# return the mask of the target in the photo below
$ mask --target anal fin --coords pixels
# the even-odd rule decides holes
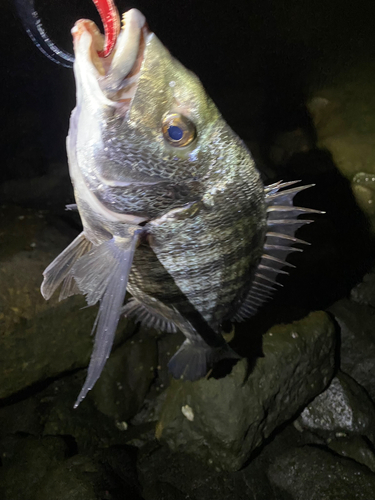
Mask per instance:
[[[225,343],[221,347],[213,348],[209,346],[203,341],[193,341],[187,338],[178,350],[170,360],[168,364],[168,368],[173,377],[177,379],[181,378],[185,380],[194,381],[198,380],[206,375],[213,364],[223,359],[240,359],[240,357],[229,345]]]

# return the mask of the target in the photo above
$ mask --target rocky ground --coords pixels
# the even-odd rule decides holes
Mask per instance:
[[[248,356],[232,367],[223,367],[221,373],[194,383],[170,380],[166,370],[167,360],[182,340],[180,334],[160,336],[154,331],[146,331],[125,320],[121,322],[114,351],[99,382],[83,403],[74,411],[73,404],[83,382],[92,344],[89,333],[96,311],[90,308],[82,309],[83,301],[78,297],[59,303],[55,298],[46,304],[40,297],[38,286],[43,268],[55,253],[64,247],[73,229],[47,213],[7,206],[1,209],[1,237],[17,235],[21,225],[26,239],[2,247],[0,294],[1,345],[0,472],[0,498],[5,500],[30,499],[84,500],[138,498],[148,500],[191,498],[205,500],[213,498],[281,500],[286,499],[373,499],[375,490],[375,407],[373,401],[375,394],[373,332],[375,274],[368,273],[347,297],[335,302],[327,312],[319,311],[305,315],[301,307],[288,312],[297,318],[292,322],[273,326],[263,335],[259,356]],[[252,324],[245,324],[238,336],[251,335]],[[282,315],[281,305],[276,302],[274,316]]]
[[[233,345],[244,357],[234,366],[221,365],[207,378],[194,383],[171,381],[165,365],[182,341],[181,334],[161,335],[124,319],[119,324],[114,350],[97,385],[76,411],[72,407],[83,383],[92,348],[90,333],[97,309],[85,307],[83,297],[72,297],[61,303],[56,296],[46,303],[39,292],[43,269],[79,233],[79,221],[73,212],[64,213],[60,207],[72,201],[66,166],[57,164],[44,175],[23,181],[5,181],[0,187],[0,356],[0,500],[83,500],[136,498],[147,500],[191,499],[302,500],[373,500],[375,496],[375,260],[374,256],[375,200],[375,101],[373,95],[373,65],[366,64],[337,75],[336,81],[311,93],[306,105],[311,117],[310,128],[303,126],[276,134],[268,150],[267,167],[262,173],[266,181],[299,178],[317,186],[298,196],[297,203],[326,211],[312,226],[301,229],[299,236],[313,244],[291,260],[298,268],[282,281],[284,289],[253,319],[237,326]]]

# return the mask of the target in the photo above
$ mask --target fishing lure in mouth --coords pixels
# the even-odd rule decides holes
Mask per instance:
[[[74,56],[56,46],[56,44],[50,39],[45,31],[38,13],[35,8],[35,0],[13,0],[16,10],[25,30],[37,48],[48,58],[52,61],[67,68],[73,68]],[[93,0],[101,18],[103,24],[105,36],[104,48],[98,52],[99,57],[108,57],[114,49],[121,26],[119,14],[112,0]]]
[[[75,57],[74,72],[77,90],[77,104],[71,115],[67,146],[69,170],[84,231],[45,269],[41,291],[47,301],[61,285],[60,300],[75,294],[85,294],[88,305],[101,304],[93,329],[95,341],[86,380],[75,404],[76,408],[97,381],[110,354],[119,319],[122,314],[134,318],[145,326],[167,332],[182,331],[186,339],[168,363],[169,370],[174,377],[193,381],[205,376],[211,367],[220,360],[240,358],[223,338],[223,323],[242,321],[252,316],[270,297],[275,289],[277,274],[289,274],[282,268],[293,267],[286,259],[291,252],[303,251],[297,245],[305,243],[295,237],[295,230],[313,220],[299,219],[300,215],[322,212],[293,205],[294,195],[311,186],[294,186],[296,180],[264,186],[250,151],[228,125],[196,76],[177,61],[149,29],[144,16],[134,8],[124,14],[124,27],[119,31],[119,15],[112,3],[96,1],[106,31],[104,37],[93,22],[86,19],[78,20],[72,30]],[[46,38],[42,38],[56,62],[67,61]],[[27,0],[29,29],[36,26],[33,0]],[[133,297],[124,304],[126,290]]]

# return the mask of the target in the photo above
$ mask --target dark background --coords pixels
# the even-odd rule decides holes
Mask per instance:
[[[327,211],[327,215],[299,232],[299,236],[313,243],[305,252],[291,258],[299,269],[283,282],[289,285],[272,303],[273,311],[280,309],[283,320],[293,319],[314,308],[323,308],[348,293],[373,263],[374,248],[365,218],[356,206],[348,182],[340,176],[327,152],[314,151],[290,165],[272,165],[269,152],[275,137],[281,132],[302,128],[314,144],[314,131],[304,104],[312,91],[331,82],[344,69],[374,57],[375,29],[375,1],[341,2],[337,0],[252,0],[220,1],[190,0],[186,1],[116,0],[119,13],[135,6],[144,13],[151,29],[182,63],[197,74],[229,124],[248,143],[259,158],[259,165],[267,180],[300,179],[306,183],[314,182],[318,186],[299,196],[298,204]],[[9,1],[3,5],[1,57],[1,109],[0,132],[1,141],[0,202],[13,203],[28,207],[48,209],[79,229],[78,216],[63,213],[65,204],[73,202],[66,161],[65,146],[69,117],[75,102],[75,88],[72,70],[57,66],[44,57],[34,46],[24,31]],[[72,51],[70,30],[78,18],[87,17],[101,24],[94,6],[90,0],[36,0],[36,6],[50,39],[66,50]],[[262,318],[277,320],[277,313],[270,315],[266,307]],[[285,310],[291,311],[290,317],[285,317]]]
[[[310,88],[323,84],[344,67],[350,65],[359,58],[373,57],[375,36],[374,31],[375,7],[372,1],[341,2],[337,0],[286,1],[266,0],[207,1],[203,0],[160,1],[150,0],[117,0],[120,13],[134,6],[144,13],[151,29],[183,64],[197,74],[229,123],[244,139],[266,144],[275,131],[293,128],[301,118],[301,107]],[[53,64],[36,49],[24,31],[12,9],[12,2],[8,0],[3,5],[1,60],[1,155],[0,182],[8,179],[33,177],[48,171],[51,163],[65,160],[65,144],[69,115],[74,105],[74,84],[72,71]],[[48,34],[62,48],[72,51],[70,30],[78,18],[86,17],[101,23],[91,0],[36,0],[35,4]]]

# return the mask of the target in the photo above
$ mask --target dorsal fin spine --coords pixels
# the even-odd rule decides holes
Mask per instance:
[[[264,253],[261,257],[250,288],[246,297],[234,315],[232,320],[241,321],[254,314],[268,299],[277,286],[284,286],[275,280],[278,274],[290,274],[280,268],[285,267],[295,268],[295,266],[284,260],[290,252],[302,252],[302,249],[291,245],[298,244],[309,245],[311,244],[294,236],[295,231],[304,225],[314,221],[310,219],[298,219],[299,215],[308,214],[320,214],[325,213],[318,210],[294,206],[293,199],[297,193],[314,186],[313,184],[285,189],[301,181],[294,181],[284,182],[280,181],[264,188],[268,227],[273,228],[266,232],[264,246]]]

